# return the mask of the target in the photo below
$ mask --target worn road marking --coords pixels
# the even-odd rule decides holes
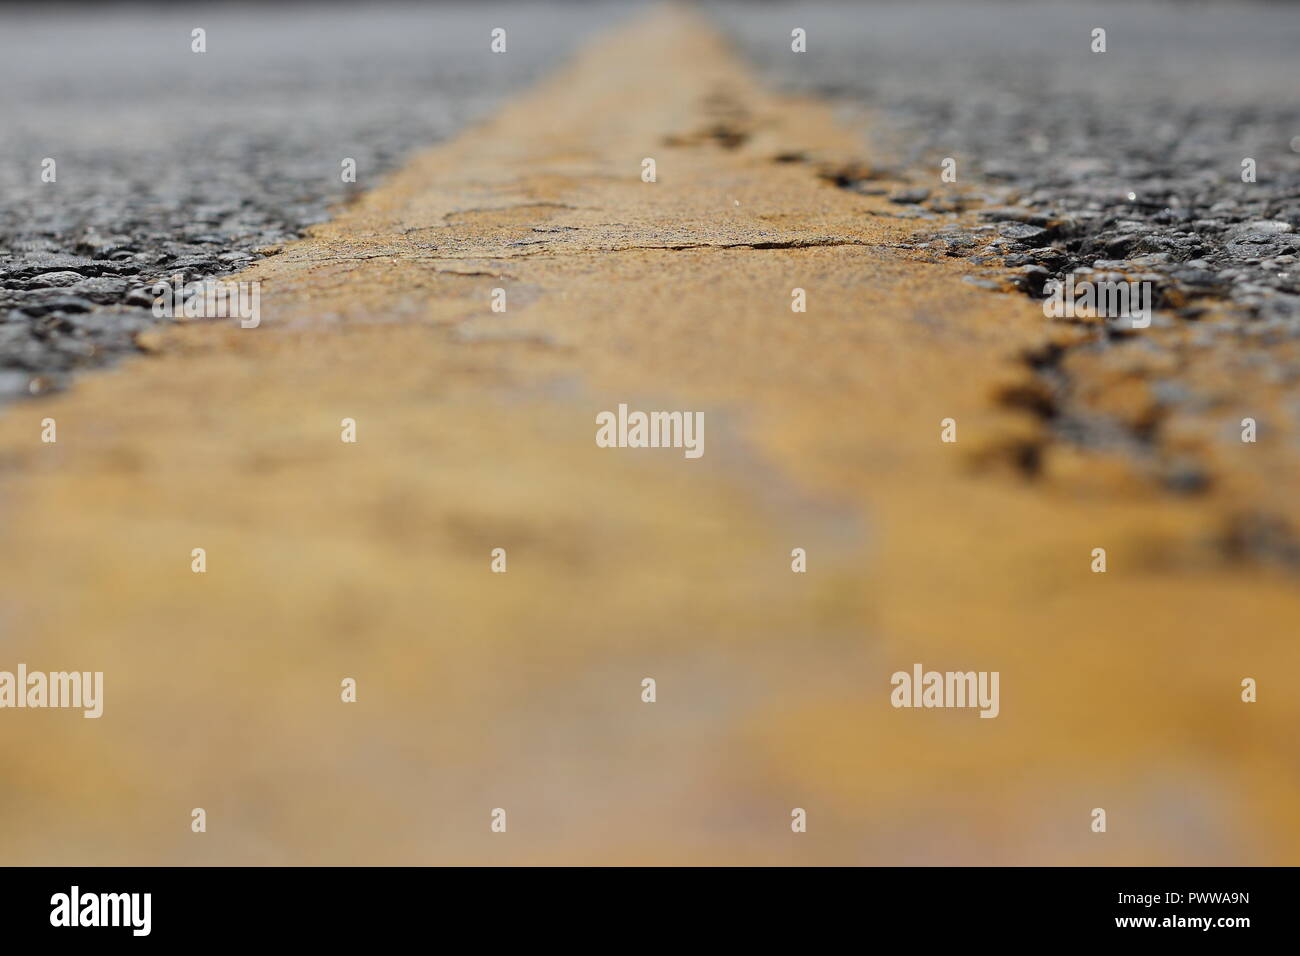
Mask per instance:
[[[1231,499],[1175,500],[1089,463],[1036,485],[997,464],[1041,431],[991,401],[1049,335],[1037,307],[961,283],[966,265],[895,247],[915,229],[879,200],[838,189],[815,175],[815,164],[860,157],[860,141],[823,104],[769,95],[702,23],[677,10],[657,13],[595,43],[565,71],[458,140],[423,155],[343,215],[239,277],[263,281],[263,326],[186,325],[152,344],[159,354],[0,419],[4,664],[105,672],[103,718],[33,710],[1,712],[0,860],[7,863],[684,862],[1293,863],[1300,845],[1294,581],[1232,566],[1206,545]],[[1001,715],[891,709],[889,675],[916,662],[942,670],[999,670]],[[618,406],[704,411],[707,454],[596,448],[595,415]],[[1237,682],[1259,678],[1260,704],[1239,703]],[[58,444],[39,444],[39,419],[59,420]],[[1110,833],[1088,832],[1094,806],[1108,809]],[[1089,552],[1107,547],[1110,572],[1089,573]],[[808,834],[789,832],[794,806],[809,810]],[[508,834],[488,831],[493,807],[509,811]],[[494,547],[508,549],[508,574],[488,572]],[[957,445],[938,441],[944,417],[959,420]],[[793,547],[808,549],[809,573],[790,573]],[[207,548],[208,573],[190,573],[191,548]],[[342,678],[358,680],[358,703],[339,703]],[[208,833],[190,833],[190,808],[207,810]],[[339,442],[342,418],[357,420],[358,444]],[[792,288],[808,290],[808,313],[791,313]],[[507,289],[508,312],[490,312],[491,289]],[[642,678],[656,678],[658,702],[640,702]],[[658,182],[640,181],[642,158],[656,158]]]

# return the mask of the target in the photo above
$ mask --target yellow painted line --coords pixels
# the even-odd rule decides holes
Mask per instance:
[[[769,94],[702,21],[670,7],[597,41],[562,72],[459,139],[424,154],[344,214],[239,277],[262,282],[263,324],[190,323],[147,342],[155,354],[0,418],[0,667],[105,672],[104,716],[38,709],[0,710],[0,863],[1286,863],[1300,850],[1294,583],[1279,572],[1233,565],[1207,544],[1236,509],[1285,509],[1275,450],[1224,467],[1224,479],[1203,499],[1169,498],[1113,461],[1049,444],[1042,423],[998,405],[998,391],[1027,377],[1019,355],[1058,336],[1034,304],[963,284],[968,265],[899,246],[918,226],[817,176],[818,164],[862,159],[859,133],[837,125],[827,104]],[[890,676],[923,668],[1000,673],[1000,714],[890,706]],[[704,413],[704,451],[598,448],[596,415],[619,408]],[[1029,482],[1009,464],[1025,446],[1045,450],[1044,474]],[[1260,680],[1259,703],[1238,700],[1245,676]],[[1107,548],[1108,573],[1089,571],[1094,547]],[[1107,809],[1108,833],[1090,832],[1094,807]],[[44,417],[57,420],[57,444],[39,441]],[[807,810],[808,832],[791,833],[792,809]],[[958,442],[940,442],[942,419],[958,422]],[[206,549],[207,573],[191,573],[192,549]],[[792,549],[806,549],[807,573],[791,572]],[[493,809],[507,810],[507,833],[490,831]],[[344,678],[357,681],[357,703],[339,700]],[[191,809],[202,807],[208,832],[191,832]],[[507,551],[507,573],[491,572],[494,548]],[[340,441],[343,419],[356,421],[357,442]],[[794,288],[806,291],[807,312],[791,312]],[[505,289],[507,312],[492,312],[493,289]]]

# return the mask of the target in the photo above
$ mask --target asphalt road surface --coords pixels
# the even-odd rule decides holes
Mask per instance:
[[[327,216],[331,206],[372,187],[413,149],[440,142],[555,65],[592,31],[627,14],[628,5],[447,4],[432,7],[386,4],[300,6],[186,5],[6,8],[0,38],[0,197],[0,399],[40,393],[66,384],[68,372],[136,351],[134,334],[154,324],[150,285],[179,273],[188,281],[230,273]],[[508,23],[506,55],[490,53],[490,30]],[[206,29],[206,53],[192,52],[191,30]],[[55,159],[55,183],[42,182],[42,161]],[[356,183],[344,183],[341,163],[355,160]]]
[[[684,8],[553,7],[527,21],[577,50],[562,63],[548,47],[463,110],[395,79],[376,49],[407,45],[412,71],[476,90],[498,63],[484,50],[497,10],[464,9],[471,58],[428,64],[420,40],[351,28],[369,8],[332,14],[334,44],[300,45],[295,11],[259,62],[290,89],[301,57],[302,95],[274,97],[249,80],[204,148],[264,170],[270,190],[222,170],[111,192],[112,175],[39,214],[56,217],[6,277],[11,335],[68,349],[98,292],[82,283],[178,267],[178,252],[262,289],[262,324],[178,320],[134,333],[141,354],[0,413],[0,639],[5,665],[104,673],[102,716],[38,707],[0,713],[0,754],[7,769],[0,858],[13,863],[608,863],[1291,864],[1300,856],[1300,771],[1296,766],[1300,428],[1290,272],[1294,170],[1283,69],[1293,15],[1281,8],[1108,7],[1108,52],[1088,51],[1091,17],[1066,6]],[[1128,329],[1107,317],[1047,318],[1033,286],[1070,273],[1152,277],[1163,298],[1149,329]],[[622,407],[702,419],[702,452],[601,443],[600,417]],[[985,720],[969,701],[905,708],[890,685],[916,670],[1001,676],[996,716]],[[361,147],[314,85],[328,78],[383,150],[357,156],[365,191],[321,222],[340,154]],[[172,199],[91,225],[127,248],[98,248],[78,218],[157,189]],[[124,143],[114,110],[69,110],[72,133]],[[230,131],[267,101],[258,151]],[[172,93],[171,130],[181,136],[198,94]],[[43,343],[10,371],[52,379]],[[420,108],[420,138],[375,129]],[[1250,150],[1260,181],[1242,184],[1237,153]],[[199,224],[187,219],[209,194],[225,205]],[[376,84],[354,94],[340,57]],[[808,53],[789,53],[790,29],[808,29]],[[939,160],[958,159],[957,182],[941,180]],[[54,80],[50,97],[91,95]]]

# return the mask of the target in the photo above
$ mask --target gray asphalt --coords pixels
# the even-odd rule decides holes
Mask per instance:
[[[1184,325],[1191,348],[1223,350],[1243,375],[1273,383],[1300,383],[1300,368],[1282,346],[1300,336],[1300,73],[1300,8],[1295,4],[1131,2],[1016,3],[1003,0],[896,4],[710,3],[709,8],[770,83],[832,98],[863,131],[863,156],[880,169],[848,170],[835,180],[846,189],[884,193],[880,172],[912,179],[910,187],[892,193],[898,215],[934,224],[916,244],[942,256],[966,257],[985,270],[976,283],[1038,298],[1052,279],[1138,280],[1154,287],[1156,329]],[[1025,358],[1037,383],[1033,406],[1060,439],[1083,446],[1115,448],[1149,462],[1153,472],[1169,491],[1197,494],[1213,481],[1211,465],[1165,448],[1162,431],[1101,413],[1081,396],[1099,391],[1079,386],[1076,359],[1137,349],[1182,368],[1178,336],[1134,334],[1126,317],[1093,324],[1081,344]],[[1177,372],[1151,384],[1163,411],[1226,408],[1233,396]],[[945,156],[957,161],[958,186],[947,186],[938,176]],[[789,34],[795,26],[807,30],[807,53],[792,53]],[[1106,29],[1106,52],[1092,52],[1092,30]],[[1257,182],[1242,182],[1242,160],[1255,160]],[[1211,311],[1227,311],[1227,320],[1198,324]],[[962,211],[975,212],[981,225],[956,222]],[[1289,406],[1300,428],[1299,395]]]
[[[189,281],[236,271],[256,256],[258,250],[297,236],[350,194],[372,187],[412,151],[445,139],[548,71],[592,33],[628,14],[629,4],[459,3],[433,5],[333,4],[320,6],[188,5],[5,8],[0,50],[0,400],[63,388],[72,372],[135,351],[134,334],[154,324],[150,284],[180,272]],[[507,29],[507,54],[489,51],[490,30]],[[206,29],[207,53],[191,52],[191,30]],[[342,159],[356,160],[356,186],[342,182]],[[55,159],[56,183],[41,182],[42,160]]]
[[[1257,317],[1300,322],[1300,271],[1290,259],[1300,248],[1300,138],[1300,74],[1294,59],[1300,44],[1300,10],[1291,4],[1081,3],[982,2],[863,6],[833,3],[752,5],[720,2],[709,6],[767,78],[791,89],[833,97],[851,114],[870,108],[877,120],[871,154],[888,156],[900,170],[932,170],[900,199],[900,214],[942,222],[958,206],[938,178],[943,157],[956,158],[959,182],[975,185],[989,223],[1016,223],[988,252],[1003,254],[1027,291],[1038,292],[1047,278],[1100,263],[1159,273],[1167,286],[1229,296]],[[970,254],[969,235],[953,229],[946,247],[954,255]],[[808,30],[808,53],[791,53],[789,35],[795,25]],[[1248,157],[1257,161],[1257,182],[1243,184],[1241,162]],[[1095,27],[1106,28],[1107,52],[1090,50]],[[869,190],[875,185],[866,179],[844,185]]]

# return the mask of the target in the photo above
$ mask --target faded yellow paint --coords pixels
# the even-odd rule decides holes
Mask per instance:
[[[1041,422],[994,400],[1027,377],[1019,355],[1061,334],[1032,303],[963,284],[968,265],[896,246],[918,226],[816,176],[817,165],[861,158],[858,134],[837,125],[828,105],[767,94],[702,23],[673,8],[598,41],[560,75],[453,142],[426,153],[346,212],[240,277],[263,282],[263,325],[188,324],[148,343],[154,354],[0,418],[2,668],[104,670],[105,717],[32,710],[0,712],[0,863],[1295,863],[1300,839],[1295,578],[1231,561],[1212,542],[1243,507],[1292,513],[1278,482],[1288,454],[1261,442],[1225,459],[1211,492],[1190,500],[1165,495],[1128,463],[1053,445]],[[889,676],[912,667],[1001,671],[1001,716],[890,708]],[[705,412],[705,454],[596,448],[594,415],[618,406]],[[1028,445],[1044,456],[1033,482],[1007,462]],[[1259,704],[1238,701],[1243,676],[1260,680]],[[58,444],[39,443],[39,419],[58,419]],[[1109,573],[1090,573],[1091,548],[1107,548]],[[1109,833],[1090,833],[1091,808],[1108,810]],[[190,808],[207,809],[208,833],[190,833]],[[808,574],[790,573],[793,547],[808,549]],[[808,810],[808,833],[790,833],[791,808]],[[940,420],[958,420],[959,442],[940,443]],[[508,833],[489,832],[492,808],[508,810]],[[508,574],[489,572],[494,547],[508,550]],[[207,548],[207,574],[190,573],[192,548]],[[342,678],[357,679],[358,703],[340,702]],[[358,443],[339,441],[342,418],[357,420]],[[508,313],[491,312],[491,289],[507,289]],[[642,678],[657,679],[658,702],[641,703]],[[807,290],[808,312],[791,313],[792,288]],[[656,159],[658,182],[641,182],[642,158]]]

